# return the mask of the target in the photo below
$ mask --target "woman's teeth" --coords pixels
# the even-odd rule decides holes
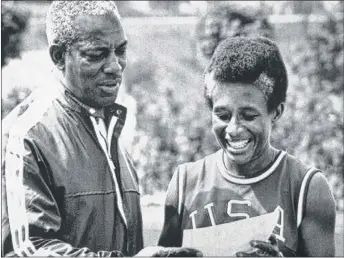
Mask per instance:
[[[233,141],[229,142],[228,140],[228,143],[231,147],[235,149],[239,149],[243,148],[248,144],[249,140],[243,140],[241,141]]]

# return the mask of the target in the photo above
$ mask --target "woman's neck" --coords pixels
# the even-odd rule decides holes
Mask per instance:
[[[270,164],[272,164],[275,159],[276,155],[277,157],[278,150],[274,149],[273,147],[269,147],[262,153],[257,157],[247,163],[239,164],[232,162],[231,163],[224,152],[223,155],[223,159],[224,165],[228,172],[236,176],[241,177],[253,177],[257,176],[265,171]]]

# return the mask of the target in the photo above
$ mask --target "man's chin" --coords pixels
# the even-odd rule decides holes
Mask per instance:
[[[95,102],[94,103],[94,107],[98,109],[104,108],[111,105],[115,103],[116,99],[117,96],[111,96],[113,97],[104,98],[100,99]]]

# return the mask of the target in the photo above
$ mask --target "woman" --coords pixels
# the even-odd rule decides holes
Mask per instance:
[[[205,72],[205,96],[212,115],[212,128],[221,150],[195,162],[179,165],[169,185],[165,206],[165,221],[158,245],[169,246],[182,246],[183,230],[222,225],[243,219],[259,216],[276,211],[279,213],[279,218],[269,241],[257,241],[253,238],[249,245],[254,248],[247,252],[243,250],[228,250],[237,253],[237,256],[334,256],[335,202],[326,179],[318,169],[304,164],[286,152],[272,147],[270,143],[270,135],[272,126],[283,114],[288,82],[286,69],[278,48],[271,40],[261,37],[254,38],[234,37],[223,41],[216,50]]]

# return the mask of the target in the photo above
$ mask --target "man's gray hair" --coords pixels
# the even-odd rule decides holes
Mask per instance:
[[[77,40],[78,38],[74,25],[74,20],[76,16],[81,15],[89,15],[98,16],[108,14],[116,14],[120,18],[116,4],[112,1],[53,1],[50,6],[49,10],[47,14],[46,25],[46,33],[48,41],[49,47],[53,44],[69,46]]]

